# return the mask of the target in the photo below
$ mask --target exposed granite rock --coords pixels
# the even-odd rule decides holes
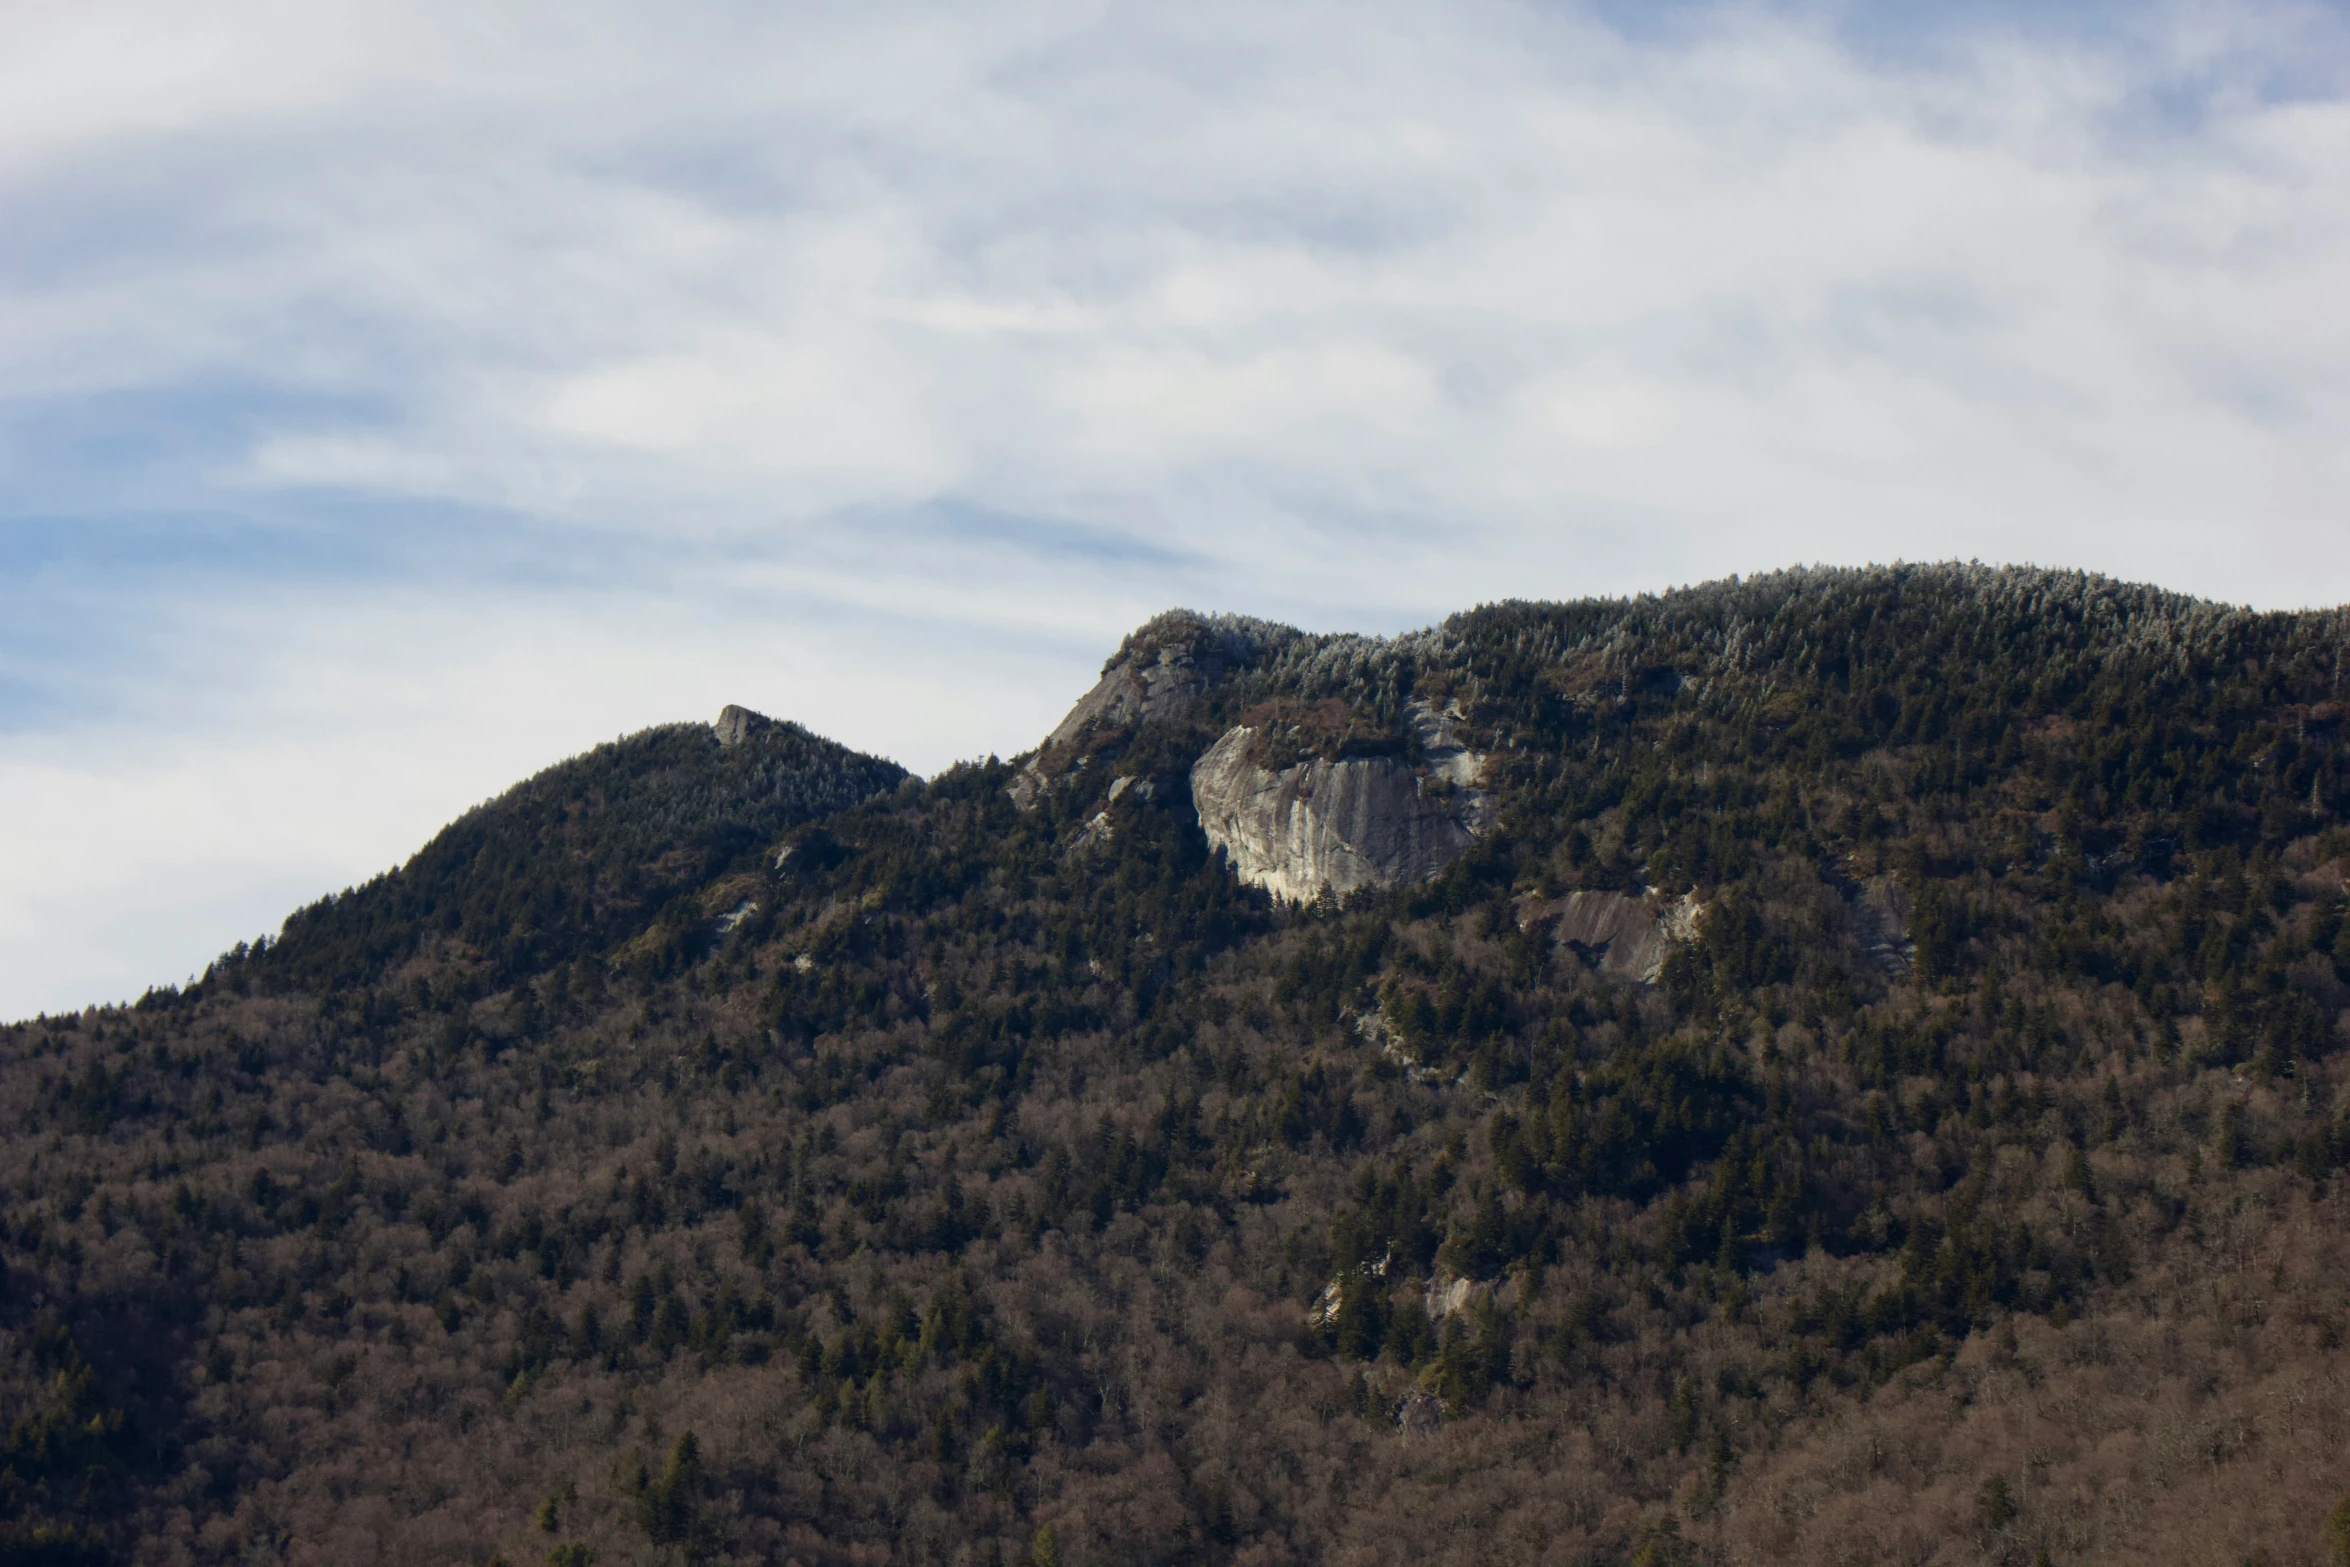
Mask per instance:
[[[1025,809],[1056,779],[1085,764],[1096,742],[1144,720],[1182,718],[1225,674],[1298,637],[1293,628],[1239,616],[1204,616],[1180,610],[1163,613],[1130,635],[1104,667],[1100,680],[1069,712],[1009,786],[1015,802]]]
[[[1432,780],[1455,791],[1463,821],[1478,833],[1490,825],[1491,800],[1480,788],[1486,755],[1469,748],[1466,727],[1456,700],[1439,712],[1427,700],[1415,700],[1406,706],[1405,721],[1419,749],[1422,770]]]
[[[1141,809],[1156,800],[1160,789],[1154,780],[1124,775],[1115,778],[1104,796],[1104,806],[1091,817],[1063,851],[1063,858],[1072,857],[1114,840],[1117,831],[1115,819],[1119,813],[1119,802],[1124,799],[1127,810]]]
[[[1416,769],[1397,756],[1313,759],[1274,772],[1254,757],[1258,731],[1244,724],[1227,732],[1193,766],[1190,785],[1201,825],[1211,844],[1225,852],[1237,876],[1287,902],[1310,902],[1326,892],[1342,897],[1359,889],[1427,879],[1441,872],[1465,851],[1483,825],[1483,798],[1456,787],[1454,776],[1474,780],[1483,759],[1463,750],[1443,762],[1450,774]]]
[[[1343,1280],[1333,1277],[1308,1309],[1306,1318],[1309,1328],[1320,1330],[1336,1322],[1343,1308],[1345,1297]]]
[[[737,705],[729,704],[723,708],[712,728],[721,746],[737,744],[757,732],[773,725],[774,721],[766,716]]]
[[[1464,1277],[1452,1277],[1439,1273],[1428,1281],[1423,1293],[1423,1306],[1432,1323],[1441,1323],[1451,1315],[1468,1311],[1482,1297],[1492,1292],[1491,1283],[1480,1284]]]
[[[1342,1016],[1342,1021],[1350,1021],[1360,1037],[1379,1048],[1381,1054],[1398,1064],[1406,1075],[1416,1082],[1442,1083],[1445,1074],[1422,1064],[1380,1007],[1375,1005],[1350,1018]]]
[[[1673,900],[1584,889],[1554,900],[1526,899],[1520,904],[1519,921],[1524,928],[1555,920],[1554,939],[1600,973],[1655,984],[1674,945],[1694,939],[1704,907],[1691,892]]]
[[[1076,856],[1113,841],[1116,833],[1110,812],[1106,809],[1093,815],[1062,852],[1065,859]]]

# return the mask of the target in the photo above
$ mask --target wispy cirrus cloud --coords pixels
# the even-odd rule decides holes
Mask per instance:
[[[2350,597],[2344,444],[2350,326],[2333,302],[2350,264],[2350,29],[2329,5],[1943,9],[1553,6],[1240,6],[474,7],[336,4],[0,10],[0,765],[0,1012],[134,992],[282,915],[288,886],[320,890],[396,858],[465,802],[620,727],[747,700],[925,767],[1035,737],[1125,625],[1174,600],[1388,630],[1485,598],[1631,590],[1787,563],[1971,555],[2078,565],[2274,606]]]

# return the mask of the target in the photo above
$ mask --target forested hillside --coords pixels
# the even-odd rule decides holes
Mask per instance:
[[[1628,601],[1494,605],[1389,641],[1171,615],[1140,630],[1111,666],[1140,672],[1030,766],[988,759],[921,783],[785,725],[657,729],[562,765],[456,823],[401,871],[295,915],[278,940],[227,954],[194,988],[0,1032],[0,1562],[1232,1564],[1251,1563],[2350,1562],[2350,1141],[2346,615],[2261,615],[2074,574],[1938,567],[1783,574]],[[1417,756],[1438,709],[1482,762],[1475,842],[1437,877],[1297,907],[1245,885],[1203,835],[1185,779],[1237,724],[1267,760]]]

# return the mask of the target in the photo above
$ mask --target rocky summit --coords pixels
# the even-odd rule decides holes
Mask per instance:
[[[453,823],[397,870],[304,908],[184,989],[0,1030],[0,1562],[522,1564],[1556,1564],[2321,1562],[2350,1552],[2350,843],[2344,614],[2265,615],[2083,575],[1952,566],[1787,573],[1626,600],[1491,605],[1385,640],[1176,612],[1139,627],[1033,753],[920,778],[746,707],[646,731],[559,763]]]

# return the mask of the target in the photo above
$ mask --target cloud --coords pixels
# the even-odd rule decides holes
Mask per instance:
[[[1796,561],[1977,556],[2082,566],[2280,607],[2350,598],[2343,275],[2350,275],[2350,29],[2323,5],[1950,9],[1888,25],[1884,7],[1193,6],[360,5],[8,7],[0,113],[0,818],[40,823],[0,841],[0,1012],[136,990],[273,921],[289,885],[363,874],[499,783],[627,724],[761,701],[920,766],[1032,741],[1126,625],[1174,601],[1391,630],[1485,598],[1634,590]],[[314,815],[240,806],[274,777]]]

